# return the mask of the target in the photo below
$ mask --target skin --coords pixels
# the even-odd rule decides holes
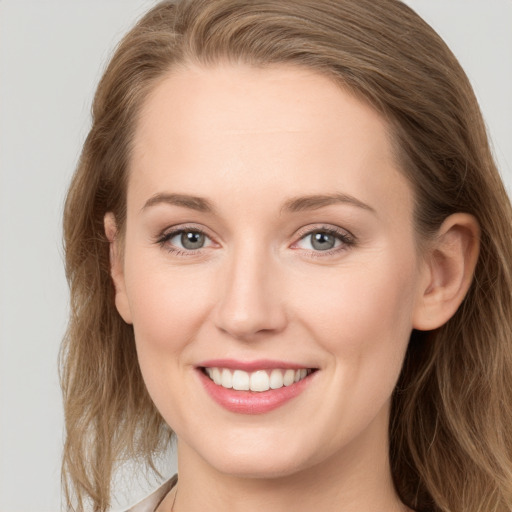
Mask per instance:
[[[414,196],[393,155],[387,125],[380,115],[326,78],[308,70],[286,66],[257,69],[247,66],[219,65],[208,69],[190,66],[174,71],[158,84],[147,99],[138,122],[128,184],[126,228],[121,248],[113,214],[106,214],[105,227],[110,241],[117,308],[126,322],[133,324],[141,370],[153,402],[178,437],[179,489],[174,511],[308,511],[315,507],[324,511],[391,511],[404,510],[393,488],[388,459],[388,425],[391,394],[398,378],[411,330],[441,326],[456,310],[468,288],[478,252],[478,227],[470,215],[458,214],[446,219],[436,240],[423,255],[419,253],[413,220]],[[218,358],[283,360],[318,369],[305,392],[274,411],[258,415],[235,414],[218,406],[203,389],[195,368],[200,361]],[[195,252],[180,246],[180,235],[159,243],[172,228],[202,229],[206,234],[205,245]],[[343,194],[346,200],[293,212],[285,208],[291,200],[305,196]],[[331,251],[316,250],[308,233],[328,228],[337,230],[342,236]],[[181,194],[207,199],[213,212],[153,199],[163,194]],[[175,496],[173,491],[159,507],[159,512],[169,511]]]

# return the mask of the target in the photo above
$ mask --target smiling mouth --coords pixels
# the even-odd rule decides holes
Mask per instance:
[[[215,367],[202,367],[201,370],[207,376],[217,385],[227,389],[232,389],[242,391],[264,392],[290,386],[293,384],[303,380],[317,370],[313,368],[289,369],[281,369],[277,368],[266,370],[265,369],[248,372],[238,369],[235,370],[227,368]]]

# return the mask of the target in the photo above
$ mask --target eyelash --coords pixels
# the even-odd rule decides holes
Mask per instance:
[[[318,258],[331,256],[338,253],[345,251],[356,245],[356,238],[350,233],[345,230],[338,229],[330,226],[324,226],[320,225],[312,228],[306,228],[297,234],[298,238],[294,245],[315,233],[322,233],[330,235],[334,237],[341,242],[341,246],[336,247],[331,249],[322,251],[316,250],[311,250],[307,251],[310,257]],[[193,226],[183,226],[164,233],[157,238],[156,243],[169,252],[177,256],[191,257],[198,254],[204,248],[185,250],[168,245],[166,245],[172,238],[183,233],[196,233],[202,235],[211,240],[207,233],[199,227]]]
[[[181,226],[181,227],[173,229],[160,235],[156,241],[156,243],[169,252],[177,256],[193,256],[198,254],[202,248],[194,250],[186,250],[174,247],[175,246],[166,245],[172,238],[183,233],[196,233],[204,236],[210,239],[210,238],[206,232],[200,228],[195,226]]]
[[[308,252],[310,257],[317,258],[327,257],[335,255],[348,250],[356,244],[356,238],[350,233],[348,231],[333,227],[320,225],[312,228],[306,228],[298,232],[298,241],[294,243],[294,245],[315,233],[321,233],[331,235],[341,242],[340,246],[327,250],[322,251],[316,250],[309,250]]]

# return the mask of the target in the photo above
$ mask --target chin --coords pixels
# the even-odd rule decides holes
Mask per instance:
[[[283,442],[278,435],[272,439],[271,433],[263,433],[257,438],[240,440],[239,438],[230,440],[225,438],[220,442],[211,443],[207,442],[195,447],[196,453],[210,466],[221,473],[243,478],[253,478],[260,479],[285,477],[291,475],[313,463],[307,455],[308,451],[304,444],[292,439]]]
[[[295,456],[292,460],[272,457],[265,460],[259,458],[251,460],[246,456],[232,456],[226,459],[212,461],[212,464],[219,472],[241,478],[258,479],[267,479],[284,478],[294,474],[302,469],[302,465]]]

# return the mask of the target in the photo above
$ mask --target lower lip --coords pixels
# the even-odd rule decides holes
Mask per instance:
[[[288,386],[284,386],[278,389],[261,392],[243,391],[228,389],[216,384],[200,369],[198,369],[199,376],[204,387],[214,401],[229,411],[241,414],[261,414],[269,412],[282,406],[303,392],[310,383],[312,378],[317,372],[313,372],[303,379]]]

